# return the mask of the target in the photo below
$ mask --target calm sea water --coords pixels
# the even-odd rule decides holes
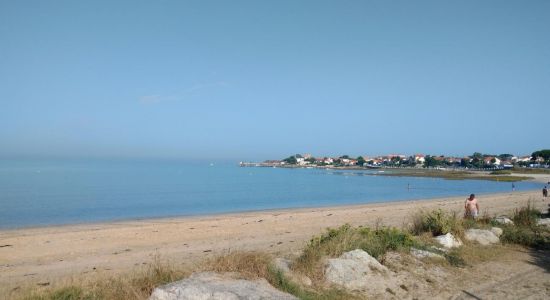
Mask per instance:
[[[34,160],[18,161],[0,161],[0,228],[9,228],[172,216],[205,214],[281,208],[308,207],[394,201],[452,196],[465,196],[471,193],[478,194],[511,191],[511,183],[471,180],[455,181],[427,178],[367,176],[370,171],[341,171],[317,169],[242,168],[234,164],[220,164],[156,161],[114,161],[110,160],[76,161],[38,161]],[[530,182],[515,183],[516,190],[525,190],[539,188],[538,184]]]

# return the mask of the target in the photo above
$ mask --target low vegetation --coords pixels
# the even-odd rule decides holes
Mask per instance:
[[[488,180],[493,181],[514,182],[533,179],[531,177],[523,176],[518,176],[510,175],[502,176],[505,174],[488,174],[476,172],[462,171],[447,170],[427,169],[396,169],[398,170],[393,170],[382,173],[377,173],[377,175],[386,176],[406,176],[423,177],[440,178],[450,180],[463,180],[467,179],[474,180]]]
[[[491,172],[490,171],[490,175],[511,175],[512,173],[512,171],[510,170],[496,170]]]
[[[530,202],[525,206],[515,210],[512,219],[515,225],[508,225],[502,226],[503,232],[501,239],[504,243],[515,244],[541,249],[550,249],[550,230],[546,227],[538,225],[538,220],[543,215],[540,211],[534,208]]]
[[[421,211],[413,215],[411,225],[409,230],[414,234],[417,235],[427,232],[431,233],[434,236],[450,233],[459,236],[463,236],[463,222],[462,218],[459,218],[456,213],[449,213],[440,209],[427,212]]]
[[[182,279],[190,274],[189,270],[185,269],[177,269],[173,267],[167,262],[162,261],[157,256],[149,265],[142,269],[137,270],[133,273],[122,276],[111,277],[93,280],[89,282],[75,282],[59,287],[54,287],[49,289],[35,288],[30,288],[20,295],[19,299],[32,300],[87,300],[104,299],[108,300],[123,299],[147,299],[150,295],[155,287]]]
[[[550,174],[550,169],[540,168],[529,168],[515,167],[512,169],[513,173],[526,174]]]
[[[407,249],[420,243],[409,233],[396,228],[381,227],[373,229],[365,227],[352,227],[347,224],[335,229],[328,229],[326,233],[311,239],[308,245],[304,249],[302,254],[293,265],[293,269],[308,276],[318,282],[322,282],[323,271],[322,270],[322,258],[329,257],[339,257],[342,253],[356,249],[361,249],[367,252],[378,260],[383,261],[383,255],[390,250],[397,251]]]
[[[222,256],[206,261],[200,269],[203,271],[212,271],[221,273],[230,272],[235,273],[244,278],[253,280],[255,279],[264,278],[272,285],[280,290],[294,295],[301,299],[355,299],[357,296],[338,289],[328,289],[324,288],[310,289],[305,288],[290,280],[279,270],[272,265],[273,258],[269,254],[258,252],[237,252]]]

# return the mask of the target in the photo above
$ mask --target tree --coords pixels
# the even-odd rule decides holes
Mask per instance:
[[[399,165],[401,161],[401,157],[397,156],[395,156],[391,158],[392,165]]]
[[[472,158],[482,159],[483,158],[483,154],[479,152],[474,152],[472,156]]]
[[[363,166],[365,162],[365,160],[362,156],[358,156],[360,157],[357,157],[357,163],[359,166]]]
[[[474,157],[471,162],[471,165],[476,168],[482,168],[483,166],[483,159],[478,157]]]
[[[287,158],[283,159],[284,162],[288,164],[297,164],[297,160],[295,156],[290,156]]]
[[[438,160],[436,160],[433,156],[427,155],[425,156],[424,167],[434,167],[438,165],[439,164]]]
[[[463,167],[471,167],[470,159],[468,158],[462,158],[460,162],[460,165]]]
[[[550,149],[543,149],[545,150],[541,150],[533,152],[531,156],[534,161],[538,159],[538,158],[542,158],[545,162],[550,162]]]

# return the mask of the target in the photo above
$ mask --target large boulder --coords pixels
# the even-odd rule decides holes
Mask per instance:
[[[490,230],[476,229],[469,229],[465,231],[465,238],[470,241],[474,241],[477,242],[482,245],[488,245],[497,243],[500,241],[497,235],[491,231]]]
[[[343,254],[338,258],[328,260],[325,266],[325,280],[329,283],[341,286],[349,290],[366,292],[373,297],[378,298],[394,297],[398,293],[402,293],[393,273],[366,252],[362,250],[358,249]]]
[[[435,237],[435,240],[444,247],[444,248],[449,249],[462,246],[462,242],[457,238],[452,235],[451,233],[447,233],[447,234]]]
[[[149,299],[150,300],[226,300],[251,300],[270,299],[293,300],[299,299],[291,295],[277,290],[273,287],[264,279],[252,281],[240,279],[235,279],[230,276],[209,272],[193,273],[189,278],[162,286],[155,289]]]
[[[499,216],[494,219],[495,222],[502,224],[508,225],[512,225],[515,223],[512,220],[505,216]]]

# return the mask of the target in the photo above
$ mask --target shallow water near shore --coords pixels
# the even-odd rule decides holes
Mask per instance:
[[[378,171],[358,171],[315,169],[258,168],[241,168],[235,163],[221,163],[166,161],[92,160],[13,160],[0,162],[0,229],[39,226],[189,215],[200,215],[268,209],[327,206],[420,199],[502,192],[511,192],[512,183],[478,180],[447,180],[435,178],[372,176]],[[538,189],[540,184],[533,182],[515,182],[515,191]]]

